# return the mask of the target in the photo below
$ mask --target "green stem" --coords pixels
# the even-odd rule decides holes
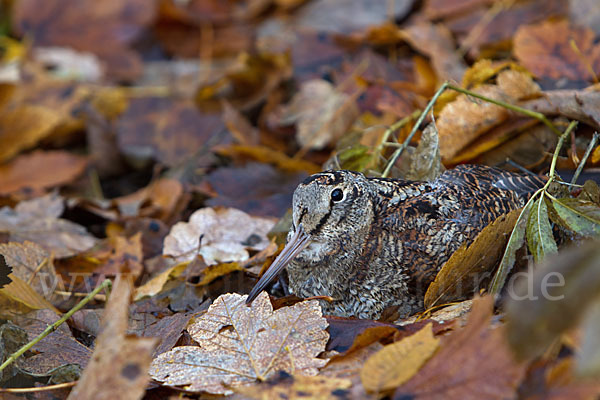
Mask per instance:
[[[493,99],[489,97],[478,94],[451,84],[447,84],[447,88],[451,89],[463,94],[477,98],[485,101],[505,108],[518,113],[534,118],[542,122],[558,136],[561,136],[562,134],[546,117],[544,114],[526,109],[500,100]]]
[[[9,356],[5,362],[0,367],[0,372],[31,348],[51,333],[55,331],[60,325],[66,321],[76,312],[82,308],[95,296],[102,290],[111,286],[111,281],[107,279],[105,281],[91,292],[74,307],[65,314],[61,318],[51,325],[50,325],[39,335],[31,341]]]
[[[393,166],[398,158],[409,144],[421,125],[426,116],[433,107],[435,103],[444,90],[451,85],[447,82],[446,82],[440,86],[440,87],[429,102],[426,107],[420,115],[413,128],[406,139],[402,144],[402,146],[395,150],[387,164],[382,174],[383,179],[384,178],[388,177],[391,170]]]

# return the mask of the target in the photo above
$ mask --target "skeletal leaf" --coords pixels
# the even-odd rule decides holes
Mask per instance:
[[[318,369],[326,364],[326,360],[315,358],[324,350],[329,336],[325,329],[327,325],[317,301],[305,301],[273,311],[268,295],[262,292],[249,307],[245,305],[246,295],[226,294],[218,297],[205,314],[200,317],[188,327],[189,334],[200,346],[181,346],[160,355],[154,360],[150,369],[150,374],[154,379],[172,386],[184,386],[186,390],[225,394],[233,393],[230,388],[260,380],[265,380],[278,371],[304,375],[315,375]]]
[[[532,205],[527,224],[526,232],[528,247],[537,263],[549,254],[554,254],[558,251],[556,243],[553,237],[552,228],[549,221],[547,205],[545,201],[545,196],[543,193]]]
[[[516,251],[523,245],[528,218],[533,204],[539,192],[536,192],[530,199],[522,210],[520,215],[515,224],[499,267],[490,285],[490,292],[493,294],[499,293],[505,283],[506,279],[516,260]]]
[[[557,198],[551,197],[551,204],[556,221],[561,225],[575,232],[584,236],[600,236],[600,207],[594,203],[584,200],[569,198]]]
[[[433,354],[436,350],[439,344],[439,339],[433,337],[432,324],[430,323],[416,333],[397,342],[386,346],[381,350],[369,358],[365,363],[361,371],[361,380],[366,390],[373,392],[379,392],[389,390],[399,386],[410,379]]]

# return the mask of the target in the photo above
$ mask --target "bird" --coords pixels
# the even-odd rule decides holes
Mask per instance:
[[[483,228],[502,215],[524,206],[533,193],[542,187],[548,179],[532,174],[519,174],[488,166],[464,164],[445,171],[431,182],[372,177],[367,177],[362,173],[345,170],[326,171],[309,176],[294,191],[292,203],[292,223],[285,247],[249,293],[246,301],[248,305],[287,267],[290,293],[303,298],[322,296],[330,297],[329,301],[319,300],[326,315],[372,319],[379,319],[388,307],[394,307],[399,317],[405,317],[423,310],[423,294],[442,266],[463,243],[470,244]]]

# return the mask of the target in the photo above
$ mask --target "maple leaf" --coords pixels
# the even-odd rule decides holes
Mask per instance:
[[[226,394],[232,393],[229,387],[261,380],[265,380],[278,371],[304,375],[315,375],[318,369],[326,364],[326,360],[316,358],[325,348],[329,336],[325,329],[327,325],[317,301],[305,301],[274,311],[267,294],[263,291],[249,307],[245,305],[246,295],[232,294],[225,294],[216,299],[205,314],[188,327],[189,334],[200,346],[181,346],[160,355],[153,362],[149,374],[157,380],[173,386],[185,385],[186,390]]]

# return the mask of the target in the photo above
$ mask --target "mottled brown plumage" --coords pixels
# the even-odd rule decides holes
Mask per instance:
[[[465,242],[470,243],[484,227],[501,215],[522,206],[533,192],[545,184],[542,178],[515,174],[494,168],[474,165],[465,165],[444,172],[434,182],[419,182],[365,177],[359,173],[348,171],[331,171],[312,175],[297,187],[293,200],[293,225],[288,236],[288,245],[248,296],[248,303],[286,266],[288,271],[291,292],[301,297],[330,296],[336,300],[332,303],[321,301],[326,314],[367,318],[378,318],[386,307],[395,306],[402,317],[422,309],[423,294],[443,264]]]

